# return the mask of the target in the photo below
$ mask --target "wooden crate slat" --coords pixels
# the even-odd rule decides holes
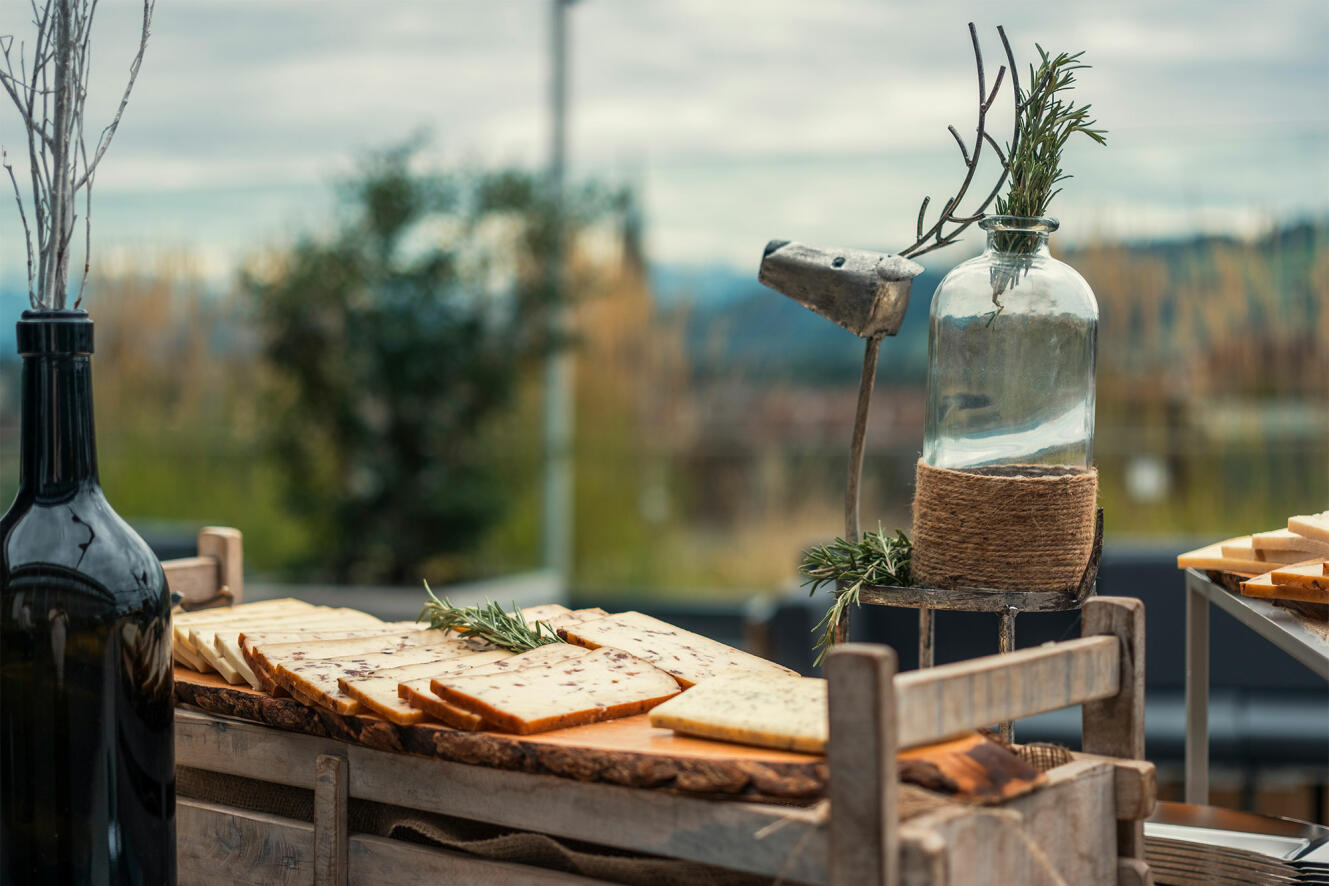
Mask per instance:
[[[556,776],[531,774],[373,750],[328,739],[283,732],[255,724],[182,710],[176,711],[176,764],[308,788],[315,786],[312,760],[320,754],[344,754],[349,762],[349,796],[606,845],[818,884],[826,880],[826,827],[823,818],[811,810],[738,802],[719,802],[610,785],[583,783]],[[778,822],[782,839],[756,840],[753,835]]]
[[[1116,637],[1089,637],[915,671],[895,677],[900,748],[905,748],[939,741],[985,726],[1113,696],[1119,688],[1119,642]]]

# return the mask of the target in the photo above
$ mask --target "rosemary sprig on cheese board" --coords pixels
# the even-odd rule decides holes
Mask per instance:
[[[544,621],[527,622],[514,602],[511,614],[492,601],[482,606],[458,607],[446,599],[439,600],[425,581],[424,586],[429,598],[417,620],[428,623],[431,628],[454,632],[463,637],[480,639],[496,647],[515,652],[528,651],[547,644],[567,642]]]
[[[861,588],[865,585],[909,586],[911,582],[910,567],[912,544],[907,536],[898,529],[893,536],[888,536],[879,524],[878,530],[865,532],[860,540],[855,543],[839,537],[832,544],[812,547],[805,555],[800,572],[811,586],[809,594],[814,595],[822,586],[831,585],[834,599],[821,621],[812,629],[820,635],[814,647],[818,652],[813,666],[820,665],[834,638],[836,629],[850,605],[858,606]]]

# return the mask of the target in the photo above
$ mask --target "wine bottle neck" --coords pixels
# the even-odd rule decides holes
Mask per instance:
[[[72,495],[85,485],[98,483],[90,358],[92,349],[91,322],[84,319],[85,328],[71,329],[64,317],[51,323],[29,319],[33,313],[26,313],[19,325],[19,351],[22,358],[21,407],[20,490],[41,499],[58,500]]]

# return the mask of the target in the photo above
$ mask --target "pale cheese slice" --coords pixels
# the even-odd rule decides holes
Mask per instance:
[[[173,657],[177,663],[196,671],[203,672],[210,670],[207,664],[200,659],[196,654],[184,648],[181,644],[173,642],[172,647]]]
[[[270,690],[270,686],[254,668],[245,653],[245,642],[250,641],[274,644],[302,641],[306,642],[361,637],[400,632],[407,623],[389,623],[374,620],[357,626],[339,629],[336,625],[320,627],[312,625],[301,631],[283,630],[244,632],[235,635],[219,634],[214,642],[222,656],[244,676],[256,690]]]
[[[503,673],[540,664],[550,664],[577,658],[590,653],[589,649],[565,643],[550,643],[525,652],[478,667],[464,667],[434,675],[429,679],[421,678],[400,682],[397,688],[398,694],[407,704],[452,727],[472,731],[482,729],[485,723],[479,715],[443,698],[433,690],[434,683],[452,675],[466,675]]]
[[[1271,571],[1272,581],[1281,588],[1297,588],[1307,592],[1319,593],[1321,599],[1329,598],[1329,562],[1323,557],[1301,563],[1281,566]]]
[[[1253,545],[1251,536],[1243,536],[1220,543],[1220,553],[1223,558],[1263,561],[1266,559],[1263,552],[1256,550]]]
[[[735,670],[788,675],[797,675],[793,671],[769,661],[637,612],[627,612],[575,625],[561,631],[569,641],[590,647],[611,646],[651,663],[673,675],[684,689],[702,680]]]
[[[1288,529],[1308,539],[1324,543],[1329,543],[1329,510],[1315,514],[1289,517]]]
[[[827,688],[825,679],[736,672],[702,681],[687,691],[650,711],[650,724],[685,734],[764,747],[824,754],[828,735]]]
[[[399,629],[390,633],[371,633],[333,640],[309,640],[280,643],[267,643],[260,645],[248,642],[242,634],[241,648],[254,673],[267,691],[272,691],[278,685],[275,679],[275,668],[277,663],[288,661],[301,662],[337,658],[371,652],[392,651],[414,645],[426,645],[454,639],[445,631],[422,629],[412,623],[398,623]],[[472,645],[478,652],[485,647],[477,642]]]
[[[243,631],[232,626],[216,631],[213,635],[211,648],[214,654],[208,659],[215,662],[217,657],[235,669],[243,680],[256,689],[261,689],[263,684],[244,658],[239,646],[239,639]],[[330,615],[314,618],[303,624],[307,634],[338,627],[359,627],[361,631],[372,630],[383,622],[372,616],[355,610],[334,610],[339,616]],[[205,648],[202,644],[206,639],[206,635],[194,637],[201,650]],[[355,636],[352,632],[344,636]]]
[[[1255,575],[1264,571],[1270,564],[1261,560],[1227,557],[1223,557],[1222,544],[1231,543],[1238,540],[1230,539],[1226,542],[1219,542],[1178,556],[1177,565],[1180,570],[1189,568]]]
[[[297,689],[305,695],[315,698],[322,705],[341,714],[357,713],[361,706],[357,701],[341,692],[339,680],[372,676],[378,671],[407,665],[446,660],[472,654],[476,651],[474,645],[464,640],[452,639],[430,646],[410,646],[385,651],[367,652],[331,659],[277,662],[269,673],[278,684],[293,692]]]
[[[487,726],[522,735],[575,726],[642,713],[678,693],[678,684],[671,675],[621,650],[604,646],[578,658],[532,665],[508,672],[457,676],[432,681],[431,688],[445,700],[479,715]]]
[[[226,619],[210,621],[202,625],[186,625],[174,629],[175,641],[185,650],[204,663],[204,670],[219,670],[205,649],[194,641],[195,632],[208,631],[230,625],[242,625],[258,623],[296,623],[321,610],[317,607],[311,607],[299,612],[280,612],[238,615],[233,615]]]
[[[401,685],[411,682],[423,684],[424,691],[429,692],[429,680],[439,676],[469,672],[477,667],[515,656],[512,652],[497,649],[440,661],[434,661],[377,671],[371,676],[361,678],[347,677],[339,678],[338,685],[341,691],[370,711],[400,725],[409,725],[425,719],[426,711],[412,706],[400,690]]]
[[[1271,571],[1242,582],[1241,589],[1243,596],[1317,603],[1329,603],[1329,592],[1292,585],[1281,585],[1276,582]]]
[[[1298,558],[1303,560],[1318,556],[1329,556],[1329,541],[1323,542],[1309,538],[1285,528],[1252,534],[1252,545],[1256,550],[1264,553],[1266,558],[1272,560],[1270,552],[1305,552],[1306,556]]]
[[[223,675],[229,669],[242,675],[242,679],[229,681],[234,683],[250,681],[245,675],[249,670],[247,666],[243,668],[226,659],[217,641],[219,637],[227,637],[237,642],[240,634],[256,627],[270,626],[303,627],[318,627],[338,624],[359,625],[382,624],[379,619],[354,609],[335,609],[319,607],[305,615],[269,620],[247,618],[241,621],[229,622],[191,628],[189,635],[192,645],[199,655]]]
[[[275,616],[309,610],[315,608],[312,604],[290,598],[244,604],[230,607],[220,607],[192,612],[176,611],[172,612],[172,624],[174,643],[185,647],[189,652],[193,652],[197,655],[188,638],[189,629],[195,626],[234,619],[261,615],[266,616]]]

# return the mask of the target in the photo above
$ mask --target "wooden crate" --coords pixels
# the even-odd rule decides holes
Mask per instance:
[[[1085,604],[1081,639],[898,675],[892,649],[851,643],[834,649],[828,660],[830,727],[828,798],[804,806],[717,799],[405,754],[186,709],[177,710],[177,765],[314,790],[314,824],[182,799],[177,810],[181,883],[417,883],[430,876],[477,883],[590,883],[582,877],[480,858],[347,831],[347,798],[357,798],[632,851],[714,865],[797,884],[1099,884],[1151,882],[1142,857],[1142,825],[1155,803],[1154,767],[1143,761],[1143,606],[1137,599],[1096,598]],[[899,749],[938,741],[980,726],[1082,703],[1085,754],[1049,772],[1045,788],[995,807],[953,806],[901,822],[897,811]]]

